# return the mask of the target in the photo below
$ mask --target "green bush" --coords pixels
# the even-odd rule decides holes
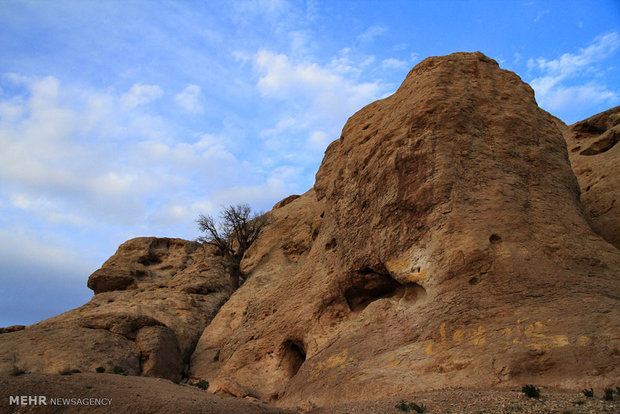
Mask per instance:
[[[423,404],[419,405],[413,402],[408,404],[403,400],[401,400],[400,403],[394,407],[398,409],[405,412],[410,412],[412,411],[418,413],[425,413],[427,409],[427,407]]]
[[[208,386],[209,388],[209,384],[208,382],[204,380],[200,380],[198,383],[194,384],[197,387],[203,390],[207,390]]]
[[[531,384],[529,384],[522,387],[522,392],[528,396],[530,398],[539,398],[540,396],[540,389]]]
[[[604,391],[604,400],[608,401],[612,401],[614,400],[613,393],[614,393],[613,389],[609,388],[605,388]]]
[[[590,398],[594,396],[594,392],[592,388],[588,389],[590,390],[586,389],[582,390],[582,392],[586,398],[587,397]]]
[[[126,376],[128,375],[127,371],[123,368],[119,366],[114,366],[113,371],[114,375],[115,374]]]

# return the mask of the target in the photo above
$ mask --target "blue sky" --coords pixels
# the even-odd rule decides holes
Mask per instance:
[[[620,104],[620,1],[288,1],[284,0],[228,1],[55,1],[1,0],[0,5],[0,285],[0,326],[33,323],[85,303],[93,294],[86,286],[87,279],[126,239],[138,236],[166,236],[193,239],[198,236],[194,221],[199,213],[216,214],[221,205],[248,201],[256,210],[268,210],[281,198],[310,189],[327,144],[337,137],[347,118],[364,105],[394,92],[412,67],[427,56],[480,50],[533,85],[539,105],[569,124]]]

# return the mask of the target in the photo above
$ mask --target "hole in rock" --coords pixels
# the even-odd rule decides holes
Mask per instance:
[[[300,368],[306,360],[306,355],[304,347],[302,343],[298,341],[288,340],[284,342],[283,347],[284,348],[283,357],[281,364],[287,376],[291,378],[296,375]]]
[[[145,255],[139,258],[138,261],[139,263],[145,265],[143,266],[148,266],[161,263],[162,261],[160,257],[153,253],[149,253],[148,255]]]
[[[606,134],[591,145],[586,149],[580,152],[580,155],[590,156],[595,155],[606,152],[616,145],[619,139],[617,135],[613,131],[612,133]]]
[[[332,238],[329,242],[325,244],[325,249],[327,250],[331,250],[335,248],[337,246],[337,242],[335,238]]]
[[[409,302],[413,302],[426,296],[426,291],[421,285],[414,283],[401,284],[388,274],[380,274],[375,272],[369,268],[364,268],[358,272],[359,278],[353,282],[352,286],[348,287],[344,292],[346,301],[351,311],[356,313],[361,311],[366,308],[369,304],[379,299],[395,297],[400,299],[403,298]]]
[[[490,243],[495,244],[499,243],[503,240],[502,239],[499,235],[493,234],[489,237],[489,239]]]
[[[479,281],[477,277],[473,277],[469,280],[469,284],[474,285],[478,283]]]
[[[590,134],[594,134],[599,135],[605,132],[605,129],[602,128],[596,125],[589,122],[584,122],[578,124],[574,126],[574,129],[579,132]]]

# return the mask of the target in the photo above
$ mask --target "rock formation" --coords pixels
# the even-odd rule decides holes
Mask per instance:
[[[592,231],[580,204],[578,183],[571,169],[563,136],[554,118],[537,106],[532,89],[513,73],[500,69],[496,62],[479,53],[460,53],[427,59],[414,68],[394,95],[366,106],[349,119],[340,138],[328,146],[313,189],[303,195],[278,204],[264,233],[248,252],[242,265],[250,278],[221,309],[201,337],[191,361],[191,375],[218,384],[227,383],[279,405],[305,408],[442,387],[514,385],[528,383],[572,388],[611,385],[619,378],[620,338],[618,305],[620,252]]]
[[[620,139],[620,107],[615,107],[564,129],[565,137],[569,147],[570,160],[580,185],[581,191],[581,200],[594,230],[610,243],[620,249],[620,200],[620,146],[616,145]]]
[[[241,266],[248,279],[232,296],[222,259],[201,244],[177,239],[140,238],[127,241],[87,282],[96,295],[82,307],[28,327],[16,326],[0,330],[0,374],[94,372],[98,367],[136,375],[209,381],[211,392],[268,402],[282,407],[307,409],[449,387],[550,386],[573,389],[615,386],[620,378],[620,270],[618,190],[619,107],[569,127],[537,106],[532,88],[481,53],[456,53],[448,56],[428,58],[413,68],[395,94],[364,107],[347,121],[340,138],[328,146],[313,188],[304,194],[287,197],[272,208],[269,224],[245,256]],[[5,380],[13,389],[37,379]],[[142,378],[135,383],[142,387],[157,383]]]
[[[79,308],[17,331],[2,334],[0,342],[0,374],[17,374],[22,372],[67,373],[74,371],[95,372],[96,368],[102,367],[108,372],[125,372],[131,375],[143,375],[179,380],[183,374],[200,334],[230,294],[228,277],[219,259],[199,243],[167,238],[136,238],[123,243],[118,250],[102,267],[90,276],[88,286],[96,292],[91,301]]]

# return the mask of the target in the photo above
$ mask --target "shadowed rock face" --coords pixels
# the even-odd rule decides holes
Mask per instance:
[[[569,149],[570,160],[581,188],[581,201],[594,230],[610,243],[620,250],[620,145],[616,145],[620,139],[620,107],[616,107],[572,125],[564,130]]]
[[[178,239],[158,238],[136,238],[123,243],[118,250],[102,267],[90,276],[88,286],[96,292],[90,302],[79,308],[15,332],[2,334],[0,341],[0,374],[27,372],[58,373],[71,371],[94,372],[97,367],[104,367],[108,373],[118,367],[131,375],[143,375],[179,380],[183,374],[201,332],[230,294],[228,278],[219,259],[198,243]]]
[[[580,206],[578,185],[569,163],[565,142],[555,119],[537,106],[532,89],[513,73],[500,69],[496,62],[479,53],[458,53],[448,56],[428,58],[414,68],[394,95],[366,106],[347,121],[340,138],[328,146],[313,189],[299,197],[278,204],[271,213],[272,221],[241,263],[250,277],[221,309],[201,337],[191,360],[191,376],[221,383],[228,380],[248,393],[284,406],[308,407],[450,386],[488,386],[530,383],[567,387],[606,386],[617,380],[620,336],[618,304],[620,252],[592,231]]]

